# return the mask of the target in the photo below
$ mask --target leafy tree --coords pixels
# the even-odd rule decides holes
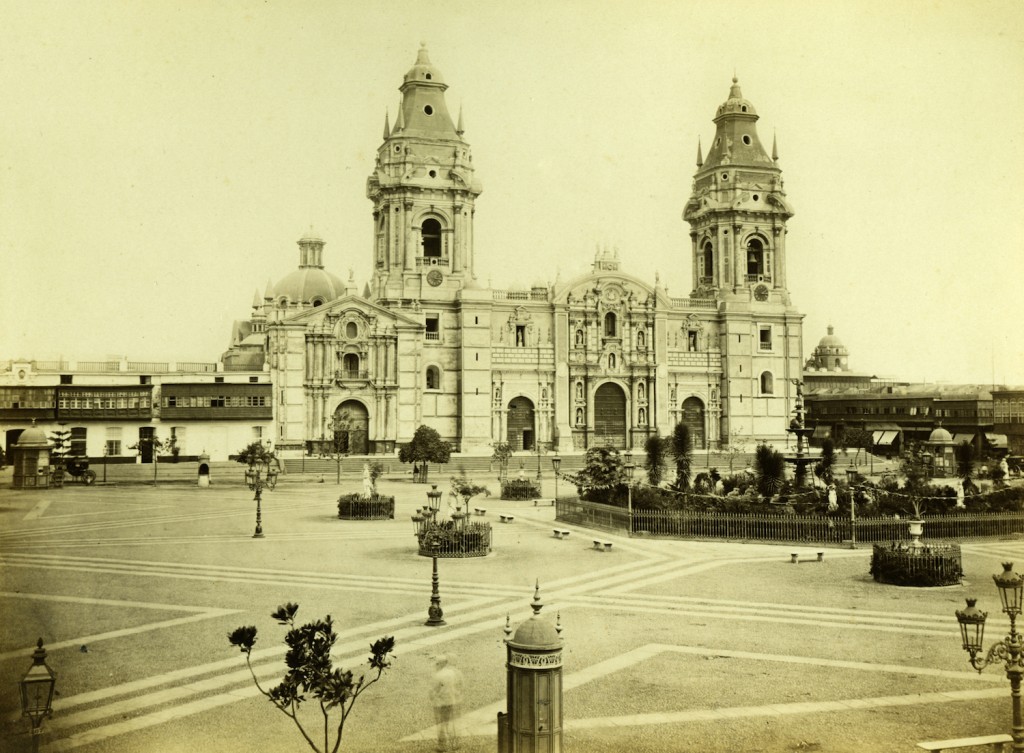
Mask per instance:
[[[689,427],[682,423],[677,423],[673,431],[669,453],[675,461],[676,477],[675,488],[680,491],[689,488],[692,462],[692,442]]]
[[[290,603],[279,606],[271,616],[281,624],[291,627],[285,638],[288,649],[285,659],[288,669],[281,683],[269,690],[264,690],[256,676],[251,663],[251,653],[257,638],[257,628],[253,626],[238,627],[228,635],[230,644],[238,647],[246,656],[246,661],[258,690],[279,710],[292,720],[310,747],[318,753],[335,753],[340,749],[345,724],[358,698],[368,687],[377,682],[391,663],[389,659],[395,644],[395,637],[381,637],[370,646],[369,677],[361,673],[357,679],[352,671],[333,667],[330,651],[337,639],[331,616],[295,628],[294,617],[298,609],[298,604]],[[300,718],[301,706],[309,700],[308,696],[318,704],[323,726],[323,749],[315,743]],[[331,745],[332,728],[336,737]]]
[[[854,463],[859,465],[859,456],[862,449],[868,452],[873,448],[873,437],[871,432],[858,428],[846,428],[841,437],[841,448],[852,448],[856,449]]]
[[[435,429],[421,424],[416,430],[411,442],[400,445],[398,457],[400,462],[418,464],[419,474],[415,480],[423,483],[427,482],[428,470],[428,464],[432,462],[442,464],[446,463],[450,460],[451,444],[443,440]]]
[[[275,453],[269,449],[259,440],[255,440],[249,444],[238,453],[236,457],[237,462],[244,465],[251,465],[264,463],[273,464],[277,463],[277,459]]]
[[[469,503],[472,498],[481,494],[488,497],[492,494],[486,486],[473,484],[463,471],[460,476],[451,478],[451,495],[456,498],[461,500],[467,512],[469,511]]]
[[[162,440],[154,433],[152,436],[140,437],[138,441],[128,446],[129,449],[137,450],[141,452],[144,448],[150,448],[152,454],[154,474],[154,487],[158,481],[158,459],[159,455],[169,451],[170,447],[169,443]]]
[[[954,455],[956,466],[956,474],[961,479],[963,487],[965,493],[973,493],[977,491],[977,488],[973,481],[974,473],[974,447],[967,441],[963,441],[954,448]]]
[[[821,455],[814,467],[814,474],[826,485],[834,483],[834,467],[836,463],[835,448],[832,438],[825,438],[822,444]]]
[[[785,470],[785,462],[782,454],[763,442],[756,447],[754,458],[754,468],[758,493],[765,498],[770,498],[780,491],[784,482]]]
[[[928,484],[929,469],[923,454],[922,447],[919,443],[913,442],[906,445],[901,459],[899,472],[904,478],[904,490],[909,493],[926,493]]]
[[[606,446],[589,448],[585,455],[583,468],[576,474],[562,474],[577,486],[577,492],[583,499],[610,504],[618,504],[620,500],[626,500],[626,477],[624,460],[616,448]]]
[[[507,442],[497,442],[491,446],[495,449],[490,460],[499,462],[499,482],[504,480],[507,476],[507,472],[508,464],[513,454],[511,444]]]
[[[663,479],[666,462],[666,446],[664,440],[660,437],[656,435],[651,435],[646,439],[644,447],[646,456],[645,465],[650,486],[660,486]]]

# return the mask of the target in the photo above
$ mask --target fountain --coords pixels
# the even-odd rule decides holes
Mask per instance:
[[[795,378],[790,381],[796,386],[795,417],[790,423],[787,432],[796,435],[797,446],[795,455],[784,455],[785,462],[793,465],[795,470],[795,477],[798,482],[797,486],[802,486],[806,475],[806,467],[816,460],[809,453],[809,437],[813,434],[814,428],[805,426],[805,413],[803,395],[803,382]]]

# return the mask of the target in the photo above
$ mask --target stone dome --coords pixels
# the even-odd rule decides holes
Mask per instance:
[[[843,343],[834,333],[834,327],[830,324],[827,328],[827,332],[826,336],[822,337],[817,347],[817,350],[824,353],[836,353],[847,354],[847,350]]]
[[[32,425],[21,433],[15,446],[23,447],[36,446],[49,446],[49,442],[43,430],[36,426]]]
[[[953,438],[949,431],[948,431],[939,424],[931,433],[928,440],[928,443],[933,444],[952,444]]]
[[[315,267],[301,267],[289,274],[274,286],[273,296],[276,301],[284,297],[294,302],[309,303],[319,300],[323,303],[331,301],[344,295],[345,287],[341,279],[321,268]]]
[[[516,631],[511,641],[512,645],[542,649],[547,648],[558,648],[562,646],[560,637],[554,627],[537,615],[535,615],[522,623]]]

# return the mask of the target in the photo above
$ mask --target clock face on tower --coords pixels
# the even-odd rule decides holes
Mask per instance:
[[[754,291],[754,295],[757,301],[767,301],[769,294],[768,288],[762,284],[756,287]]]
[[[436,287],[442,283],[443,279],[443,275],[441,271],[435,269],[430,271],[427,275],[427,281],[431,286]]]

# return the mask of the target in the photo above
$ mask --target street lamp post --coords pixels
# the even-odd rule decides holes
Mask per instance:
[[[436,524],[442,492],[438,490],[436,485],[432,485],[431,491],[427,492],[429,507],[424,509],[424,519],[422,528],[417,527],[421,534],[422,542],[431,553],[432,561],[432,585],[430,603],[428,610],[428,619],[424,624],[428,626],[441,626],[446,624],[443,615],[439,590],[438,555],[443,543],[439,534],[432,524]],[[419,525],[414,516],[413,520]]]
[[[42,722],[44,718],[52,715],[52,703],[56,678],[56,674],[46,663],[47,652],[43,647],[43,641],[40,637],[32,657],[33,663],[20,682],[22,714],[29,717],[32,727],[33,752],[38,753]]]
[[[625,453],[626,464],[625,469],[627,484],[627,498],[628,520],[628,532],[631,536],[633,528],[632,488],[632,483],[635,470],[635,466],[632,461],[632,454],[628,449]]]
[[[556,455],[551,458],[553,470],[555,486],[555,495],[553,504],[558,501],[558,488],[559,472],[561,461],[560,456]]]
[[[851,467],[846,470],[850,500],[851,537],[851,549],[857,549],[856,538],[855,496],[854,483],[857,471]]]
[[[994,644],[989,648],[984,658],[979,659],[977,655],[983,651],[983,634],[987,613],[976,608],[976,598],[966,598],[967,608],[955,611],[959,623],[964,651],[969,652],[971,665],[980,673],[985,667],[998,661],[1002,662],[1011,687],[1013,753],[1024,753],[1024,719],[1021,700],[1021,682],[1024,675],[1024,636],[1016,630],[1015,623],[1016,617],[1021,614],[1022,600],[1024,593],[1024,576],[1012,572],[1013,562],[1004,562],[1003,572],[993,576],[1002,602],[1002,610],[1010,619],[1010,629],[1005,639]]]
[[[249,489],[255,493],[256,509],[256,527],[252,538],[264,538],[261,522],[261,501],[263,489],[273,490],[277,484],[278,470],[276,464],[276,459],[268,454],[258,458],[251,458],[249,466],[245,473],[246,482]]]

